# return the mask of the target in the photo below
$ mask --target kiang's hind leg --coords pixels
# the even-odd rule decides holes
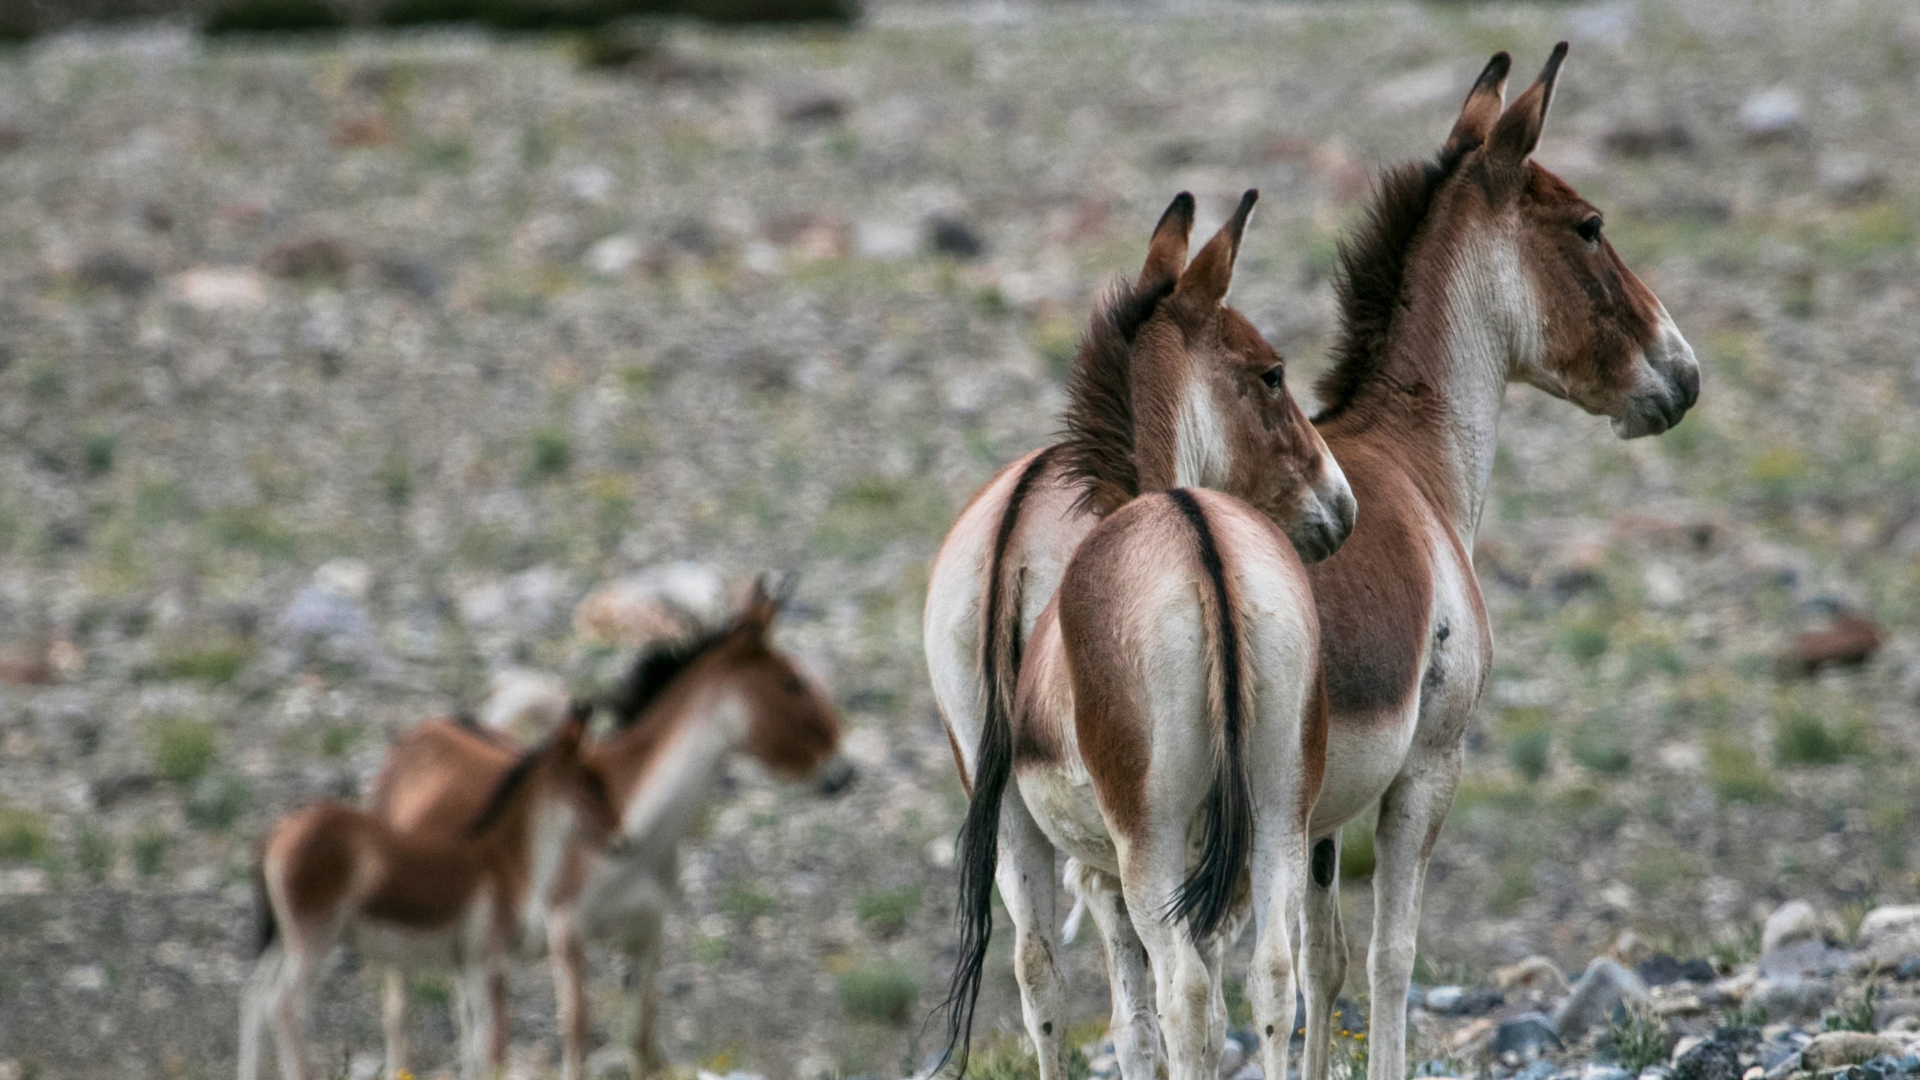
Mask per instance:
[[[1065,981],[1059,966],[1059,887],[1055,875],[1055,850],[1030,813],[1017,790],[1010,786],[1005,796],[1000,817],[996,882],[1013,924],[1015,973],[1021,994],[1023,1020],[1035,1049],[1040,1080],[1067,1080]]]
[[[1403,1080],[1405,1075],[1406,1001],[1414,962],[1423,885],[1431,850],[1455,794],[1462,765],[1458,742],[1444,750],[1417,756],[1383,794],[1376,834],[1375,903],[1374,926],[1368,961],[1370,992],[1369,1080]]]
[[[1178,893],[1185,876],[1187,847],[1184,814],[1177,824],[1170,820],[1152,820],[1139,842],[1123,842],[1119,848],[1123,895],[1153,969],[1157,1012],[1169,1059],[1171,1080],[1215,1080],[1222,1043],[1213,1038],[1212,1010],[1215,992],[1206,954],[1189,938],[1186,923],[1170,921],[1165,912]],[[1211,941],[1203,944],[1210,953]]]
[[[268,946],[260,955],[242,993],[238,1056],[238,1080],[259,1080],[264,1039],[272,1025],[271,1019],[277,1009],[280,991],[281,970],[285,962],[284,949],[277,943]]]
[[[1251,908],[1257,930],[1247,985],[1264,1075],[1285,1077],[1296,1004],[1295,951],[1289,933],[1298,899],[1306,862],[1304,828],[1297,811],[1288,811],[1299,803],[1288,799],[1289,810],[1261,815],[1251,859]]]
[[[1111,1006],[1110,1033],[1123,1080],[1150,1080],[1165,1075],[1161,1039],[1155,1011],[1153,978],[1144,945],[1135,929],[1117,879],[1070,859],[1066,870],[1069,887],[1085,905],[1101,936],[1110,986]]]
[[[563,1041],[561,1080],[577,1080],[584,1075],[588,1043],[590,1036],[590,1022],[586,992],[586,960],[584,944],[578,922],[579,912],[571,907],[556,907],[550,912],[547,929],[550,964],[557,1000],[557,1018]]]
[[[408,1067],[409,1049],[407,1039],[406,1021],[407,1007],[405,977],[397,967],[388,967],[384,973],[383,986],[382,1017],[385,1040],[385,1069],[388,1080],[396,1080]]]
[[[1339,892],[1340,833],[1338,829],[1313,841],[1301,906],[1303,990],[1305,1009],[1302,1080],[1327,1080],[1331,1066],[1333,1010],[1345,978],[1348,960],[1346,940],[1341,918]]]

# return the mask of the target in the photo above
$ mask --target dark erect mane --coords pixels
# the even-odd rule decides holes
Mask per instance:
[[[1080,343],[1069,378],[1069,398],[1060,448],[1062,464],[1071,483],[1081,490],[1076,506],[1104,515],[1138,495],[1131,380],[1131,352],[1134,336],[1176,284],[1170,277],[1148,285],[1120,284],[1097,306],[1088,330]]]
[[[654,645],[638,657],[626,676],[610,694],[606,703],[611,713],[616,731],[629,729],[684,671],[731,633],[735,626],[731,625],[692,639],[671,641]]]
[[[490,829],[501,819],[514,796],[529,778],[541,755],[550,743],[549,739],[523,753],[498,781],[483,808],[469,826],[466,835],[470,838],[476,838]]]
[[[1435,195],[1455,173],[1469,146],[1465,146],[1429,162],[1407,162],[1389,169],[1381,176],[1366,215],[1352,236],[1339,244],[1336,288],[1340,319],[1339,337],[1332,351],[1332,366],[1319,377],[1314,388],[1323,405],[1313,422],[1321,423],[1341,415],[1384,364],[1388,337],[1401,304],[1409,252],[1427,219]]]

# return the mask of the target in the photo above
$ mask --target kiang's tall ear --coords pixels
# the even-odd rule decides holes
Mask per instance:
[[[554,734],[555,745],[563,753],[576,753],[583,739],[593,711],[592,702],[585,699],[576,698],[570,701],[567,717]]]
[[[1174,296],[1184,311],[1196,314],[1205,313],[1222,302],[1229,288],[1243,233],[1259,193],[1251,189],[1246,191],[1232,216],[1195,256],[1177,281]]]
[[[1500,117],[1489,139],[1490,152],[1507,162],[1517,164],[1525,159],[1538,145],[1559,71],[1568,49],[1567,42],[1557,44],[1538,78]]]
[[[1501,115],[1504,104],[1504,88],[1512,64],[1508,52],[1502,51],[1495,54],[1479,75],[1468,96],[1444,147],[1443,154],[1455,156],[1476,148],[1485,142]]]
[[[1195,201],[1191,193],[1183,191],[1177,195],[1161,217],[1152,235],[1146,260],[1138,280],[1138,286],[1143,289],[1156,286],[1163,282],[1176,280],[1186,264],[1191,232],[1194,219]]]
[[[771,574],[761,574],[755,581],[742,616],[743,623],[754,627],[763,633],[769,628],[793,592],[793,585],[790,580],[774,581]]]

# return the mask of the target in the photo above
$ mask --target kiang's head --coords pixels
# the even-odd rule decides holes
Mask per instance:
[[[1443,267],[1452,310],[1476,304],[1478,318],[1508,354],[1508,379],[1525,382],[1610,420],[1623,439],[1664,432],[1679,422],[1698,397],[1699,371],[1693,352],[1657,297],[1623,262],[1604,233],[1602,212],[1534,159],[1567,46],[1556,46],[1540,75],[1509,107],[1503,100],[1510,60],[1505,52],[1494,55],[1472,88],[1437,162],[1396,169],[1385,178],[1373,228],[1394,189],[1426,188],[1427,206],[1416,243],[1428,245],[1427,264]],[[1349,258],[1348,277],[1357,270]]]
[[[1284,360],[1244,316],[1224,302],[1257,192],[1247,191],[1230,219],[1188,260],[1195,205],[1190,194],[1178,195],[1156,226],[1141,275],[1100,307],[1075,362],[1067,421],[1067,464],[1082,485],[1084,504],[1103,513],[1142,492],[1178,487],[1207,487],[1233,494],[1266,513],[1285,531],[1304,560],[1317,561],[1335,552],[1352,528],[1356,506],[1344,475],[1286,385]]]
[[[824,794],[838,794],[854,780],[854,766],[838,753],[841,731],[837,712],[826,694],[783,652],[773,646],[770,633],[788,597],[769,589],[764,578],[757,582],[743,610],[712,648],[714,660],[738,695],[746,714],[747,728],[742,748],[774,773],[792,780],[813,781]]]

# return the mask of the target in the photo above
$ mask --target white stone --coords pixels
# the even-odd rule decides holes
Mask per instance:
[[[919,230],[909,223],[881,220],[871,220],[858,223],[855,228],[854,245],[856,253],[864,257],[880,261],[898,261],[912,257],[919,249]]]
[[[1772,913],[1764,924],[1761,943],[1762,956],[1799,941],[1822,939],[1825,924],[1812,905],[1803,900],[1793,900],[1784,904]]]
[[[611,277],[624,275],[637,265],[642,255],[642,249],[638,239],[629,234],[622,233],[606,237],[592,245],[585,254],[583,261],[587,268],[598,274]]]
[[[1804,121],[1804,109],[1801,97],[1798,92],[1788,87],[1776,87],[1753,95],[1743,102],[1739,110],[1738,119],[1742,129],[1748,136],[1755,138],[1775,138],[1792,134],[1802,126]]]
[[[566,682],[554,674],[525,668],[509,668],[492,673],[490,680],[490,694],[479,713],[480,723],[491,729],[510,733],[524,727],[527,734],[542,733],[556,729],[566,716],[570,701]]]
[[[202,267],[185,271],[174,278],[175,291],[187,305],[203,312],[215,312],[256,308],[266,302],[266,285],[261,275],[251,269],[243,267]]]
[[[1897,965],[1909,957],[1920,955],[1920,905],[1880,906],[1868,912],[1860,924],[1857,939],[1857,963],[1870,964],[1877,962],[1886,966]]]

